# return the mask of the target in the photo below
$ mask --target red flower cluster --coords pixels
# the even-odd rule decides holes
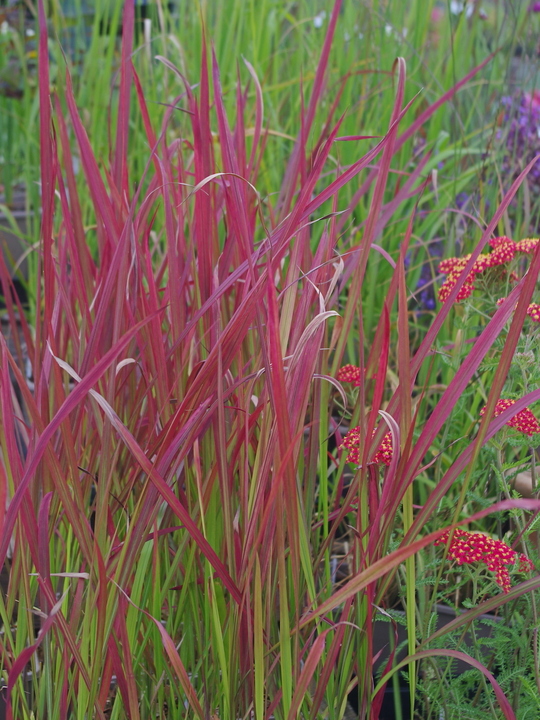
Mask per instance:
[[[483,272],[489,268],[505,264],[512,260],[516,251],[516,242],[505,236],[501,236],[492,239],[489,243],[493,250],[490,254],[480,254],[473,265],[472,270],[466,278],[457,296],[456,301],[462,300],[470,296],[475,288],[474,283],[476,275]],[[445,302],[459,279],[471,255],[469,254],[461,258],[450,258],[442,260],[438,267],[439,272],[448,275],[440,289],[438,294],[440,302]]]
[[[531,436],[536,433],[540,433],[540,424],[533,413],[527,407],[519,412],[506,423],[509,426],[515,428],[526,435]],[[494,417],[498,416],[505,410],[515,404],[515,400],[507,399],[500,399],[495,406]],[[485,414],[485,406],[480,412],[481,417]]]
[[[540,241],[540,238],[526,238],[516,243],[516,252],[529,253],[533,253],[537,246]]]
[[[382,442],[374,456],[372,462],[379,464],[381,463],[389,466],[391,462],[393,453],[391,432],[388,432],[383,438]]]
[[[354,383],[354,386],[359,386],[361,383],[361,369],[358,367],[351,364],[347,364],[339,369],[337,375],[337,380],[341,382],[349,382]]]
[[[489,243],[494,250],[488,257],[490,262],[489,267],[506,264],[513,259],[516,251],[515,248],[515,242],[509,238],[503,237],[495,238]]]
[[[461,271],[453,273],[449,273],[447,278],[439,289],[438,296],[440,302],[445,302],[448,298],[450,294],[461,274]],[[456,302],[463,300],[470,296],[475,288],[471,278],[475,276],[472,272],[466,279],[458,293],[456,298]]]
[[[519,572],[529,572],[534,570],[534,564],[524,555],[518,553],[501,541],[493,539],[480,533],[473,533],[457,528],[453,533],[448,552],[448,557],[456,561],[458,565],[468,564],[478,562],[483,562],[491,572],[495,573],[497,583],[505,594],[509,592],[511,585],[510,575],[506,566],[514,564],[518,559],[519,563],[518,568]],[[447,531],[439,539],[435,541],[434,545],[447,545],[451,531]]]
[[[349,431],[344,440],[341,447],[348,450],[347,461],[358,465],[361,463],[360,440],[360,425]],[[390,465],[392,458],[392,441],[391,434],[389,431],[384,437],[377,451],[374,455],[371,461],[372,463]]]
[[[528,306],[527,310],[527,314],[532,320],[536,322],[540,322],[540,304],[536,303],[533,303]]]
[[[532,320],[536,322],[540,322],[540,304],[536,303],[532,303],[527,307],[526,313]],[[496,302],[497,306],[501,306],[506,298],[499,298]]]

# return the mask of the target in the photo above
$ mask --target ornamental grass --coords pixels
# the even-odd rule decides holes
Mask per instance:
[[[531,454],[536,427],[526,411],[540,401],[540,388],[515,381],[509,406],[501,407],[540,269],[540,250],[535,249],[504,301],[472,331],[465,323],[450,344],[446,333],[461,307],[454,305],[480,257],[505,257],[507,244],[488,247],[534,161],[529,162],[504,193],[427,328],[412,334],[406,261],[425,193],[436,194],[429,149],[411,169],[406,145],[489,63],[489,58],[418,108],[408,94],[406,62],[398,57],[392,70],[393,94],[388,123],[365,135],[342,136],[335,87],[326,85],[329,57],[341,11],[340,0],[333,5],[312,80],[302,91],[301,111],[286,163],[271,169],[280,182],[263,194],[272,141],[262,80],[246,60],[227,111],[217,58],[203,35],[198,77],[187,77],[169,58],[158,57],[177,90],[157,127],[150,113],[145,88],[133,64],[134,4],[124,5],[121,56],[107,152],[96,154],[67,72],[59,93],[52,87],[45,4],[39,0],[39,86],[42,220],[33,311],[28,318],[20,302],[6,293],[6,315],[16,341],[11,349],[0,336],[0,561],[7,574],[7,591],[0,594],[0,660],[8,718],[195,718],[202,720],[341,718],[353,695],[362,720],[381,718],[385,691],[407,667],[411,712],[421,700],[425,665],[458,658],[470,665],[499,716],[516,718],[516,696],[493,674],[490,661],[453,642],[441,648],[443,633],[430,623],[438,598],[449,600],[474,585],[448,631],[465,631],[485,612],[505,612],[534,598],[540,584],[530,540],[540,501],[516,496],[508,486],[504,455],[520,466]],[[479,496],[475,471],[485,471],[482,459],[497,448],[503,490]],[[375,627],[384,616],[396,639],[398,616],[407,629],[406,647],[374,648]],[[485,524],[491,532],[474,539],[475,558],[496,576],[480,576],[456,545]],[[375,260],[384,263],[382,301],[365,306]],[[472,574],[449,589],[441,578],[451,559]],[[522,576],[507,581],[507,565],[523,553]],[[344,577],[337,579],[335,545],[343,545]],[[356,147],[353,162],[339,162],[342,146]],[[512,446],[505,424],[527,433]],[[0,258],[0,281],[5,289],[12,282]],[[130,162],[130,152],[145,159],[137,174]],[[313,121],[321,106],[328,112],[324,125]],[[360,203],[369,210],[349,226]],[[396,246],[394,220],[404,226]]]

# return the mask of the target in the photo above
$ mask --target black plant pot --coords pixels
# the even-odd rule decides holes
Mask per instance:
[[[402,720],[411,720],[410,711],[410,690],[408,684],[401,677],[398,690],[399,696],[400,697],[396,698],[395,690],[391,681],[385,689],[384,697],[378,720],[395,720],[396,716],[396,700],[399,702],[401,709],[401,716]],[[358,696],[355,690],[349,694],[348,700],[350,707],[357,716],[358,710]]]

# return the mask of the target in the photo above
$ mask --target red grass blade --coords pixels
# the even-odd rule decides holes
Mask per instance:
[[[114,156],[114,178],[117,189],[123,200],[127,201],[129,196],[127,157],[130,108],[130,99],[132,79],[132,67],[130,59],[132,51],[134,24],[135,3],[125,1],[122,26],[122,57],[120,69],[121,74],[117,122],[116,145]]]
[[[319,62],[307,111],[303,125],[289,161],[282,186],[282,190],[277,205],[280,210],[280,216],[283,220],[290,211],[293,196],[297,186],[302,155],[313,123],[317,106],[320,100],[323,89],[324,79],[327,69],[329,56],[342,3],[342,0],[335,0]]]
[[[51,304],[55,295],[54,290],[54,274],[52,248],[54,197],[57,164],[54,150],[55,142],[52,130],[51,107],[49,92],[49,69],[47,23],[43,0],[39,0],[38,5],[39,24],[40,28],[38,50],[38,76],[40,119],[40,143],[42,214],[41,236],[43,245],[44,293],[46,323],[50,320],[52,309]]]

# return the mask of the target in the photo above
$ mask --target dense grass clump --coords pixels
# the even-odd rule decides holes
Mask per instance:
[[[517,655],[502,652],[503,636],[535,631],[538,557],[535,451],[540,386],[535,373],[539,243],[521,232],[519,206],[537,157],[516,168],[510,182],[483,193],[486,174],[508,158],[509,141],[491,156],[486,146],[497,114],[460,116],[460,98],[493,98],[496,82],[485,74],[501,68],[497,13],[481,37],[479,12],[462,13],[447,26],[414,2],[392,19],[365,3],[358,12],[379,55],[370,67],[350,58],[358,23],[338,0],[330,12],[307,15],[303,5],[262,4],[268,34],[255,20],[255,6],[201,7],[207,34],[193,32],[193,55],[167,33],[176,17],[157,2],[158,36],[136,17],[133,3],[96,13],[86,52],[62,67],[42,0],[39,4],[38,58],[40,229],[28,279],[29,309],[6,291],[5,333],[0,338],[0,555],[7,587],[0,595],[0,653],[9,718],[341,718],[353,693],[359,718],[381,719],[385,690],[406,673],[411,708],[421,717],[521,717],[532,709],[534,684],[540,684],[536,645],[523,641]],[[487,612],[504,617],[504,625],[491,617],[494,643],[474,641]],[[442,50],[459,42],[479,55],[472,66]],[[437,627],[436,608],[442,603],[459,611],[446,628]],[[234,68],[228,51],[236,38],[252,57]],[[91,106],[85,73],[104,67],[96,82],[96,107]],[[391,642],[379,651],[375,635],[383,620],[392,629]],[[13,279],[0,255],[0,283],[8,289]],[[395,39],[393,50],[373,39],[378,32]],[[472,669],[454,680],[457,659]],[[517,475],[530,479],[527,491],[517,492]],[[513,676],[520,663],[527,667],[520,686]],[[526,37],[523,11],[512,21]],[[424,71],[434,81],[418,94]],[[409,49],[411,61],[397,54],[395,44]],[[472,697],[472,677],[484,694]],[[460,210],[456,196],[468,190]]]

